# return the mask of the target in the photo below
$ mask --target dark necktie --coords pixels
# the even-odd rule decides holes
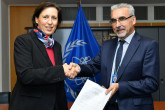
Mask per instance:
[[[125,42],[125,40],[119,40],[120,45],[117,51],[116,60],[116,68],[115,66],[117,72],[118,70],[118,69],[120,65],[119,65],[121,61],[122,54],[123,50],[123,45]]]

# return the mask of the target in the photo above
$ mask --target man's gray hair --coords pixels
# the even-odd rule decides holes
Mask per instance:
[[[111,12],[116,9],[123,8],[125,7],[129,9],[129,14],[131,15],[135,15],[135,11],[133,6],[131,4],[123,3],[119,3],[121,4],[116,4],[112,6],[111,7]]]

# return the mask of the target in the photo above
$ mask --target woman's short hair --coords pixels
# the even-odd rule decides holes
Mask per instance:
[[[39,16],[43,10],[49,7],[53,7],[57,9],[58,13],[58,22],[57,29],[61,23],[62,19],[62,10],[56,3],[48,2],[41,2],[39,6],[35,9],[32,19],[33,26],[35,29],[38,25],[35,21],[36,16],[38,19],[39,17]]]

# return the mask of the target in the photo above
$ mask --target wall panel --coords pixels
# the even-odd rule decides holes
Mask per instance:
[[[26,27],[31,27],[32,25],[32,16],[36,6],[10,6],[10,59],[11,75],[11,90],[12,90],[15,84],[17,78],[16,77],[14,62],[14,42],[17,36],[28,32],[27,31],[25,28]]]

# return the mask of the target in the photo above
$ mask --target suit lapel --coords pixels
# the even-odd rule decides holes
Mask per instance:
[[[123,60],[120,68],[119,69],[117,83],[118,81],[121,77],[125,69],[130,61],[134,55],[140,44],[140,38],[138,34],[136,32],[132,39],[127,50]]]
[[[52,64],[50,60],[45,47],[43,43],[39,40],[38,39],[35,33],[33,32],[31,32],[31,36],[33,40],[39,49],[42,54],[46,60],[48,63],[49,61],[49,65],[53,65]],[[38,54],[39,54],[39,53],[38,52]]]
[[[107,87],[109,87],[110,83],[111,75],[113,63],[115,53],[117,45],[118,38],[114,39],[114,40],[111,44],[109,48],[108,46],[109,50],[106,54],[108,55],[107,60],[108,58],[106,65],[107,63],[107,74],[108,72],[107,76],[108,74],[107,78],[106,82],[107,80]]]

